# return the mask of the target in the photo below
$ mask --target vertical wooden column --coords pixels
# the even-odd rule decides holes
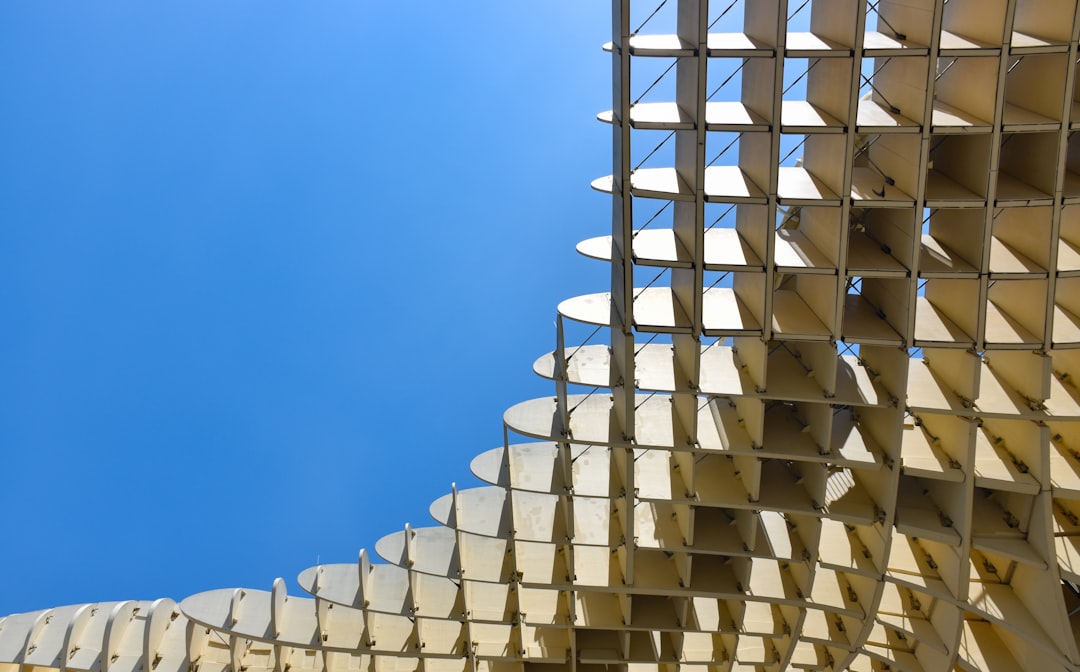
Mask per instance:
[[[787,31],[788,0],[777,0],[770,2],[747,2],[745,17],[745,34],[775,47],[772,80],[754,77],[755,72],[748,68],[743,77],[743,100],[759,101],[760,106],[772,111],[770,133],[745,135],[740,145],[739,164],[768,196],[764,220],[760,225],[765,228],[765,256],[764,299],[761,313],[762,339],[767,341],[773,338],[772,322],[775,263],[775,237],[773,233],[776,222],[779,157],[781,133],[782,88]]]
[[[690,254],[691,268],[671,268],[672,291],[690,319],[691,329],[690,334],[678,333],[673,335],[673,353],[676,376],[676,390],[672,397],[673,417],[685,432],[687,444],[697,442],[697,395],[701,349],[702,319],[702,295],[704,280],[704,171],[706,141],[705,116],[708,0],[680,0],[678,7],[677,26],[679,39],[694,46],[694,56],[680,58],[677,65],[676,102],[694,121],[693,128],[676,132],[675,166],[680,176],[693,191],[693,200],[674,202],[673,225],[674,235]],[[684,478],[692,478],[692,474],[684,474]]]
[[[1053,347],[1053,337],[1054,309],[1058,275],[1062,220],[1064,205],[1064,183],[1068,157],[1070,131],[1073,102],[1072,96],[1062,96],[1061,125],[1059,131],[1059,147],[1056,168],[1056,174],[1051,232],[1052,243],[1047,267],[1048,271],[1047,299],[1045,311],[1044,324],[1043,352],[1049,353]],[[1080,11],[1074,10],[1073,24],[1070,38],[1064,89],[1067,93],[1075,91],[1077,84],[1077,62],[1080,58],[1077,41],[1080,30]]]
[[[836,116],[845,123],[845,158],[852,157],[857,150],[857,119],[863,46],[866,27],[866,2],[858,2],[856,7],[848,0],[830,0],[826,2],[815,1],[811,17],[811,29],[813,33],[852,44],[849,79],[844,92],[846,99],[838,106],[837,94],[842,84],[833,73],[823,73],[825,77],[819,77],[812,71],[808,76],[807,95],[809,102],[814,102],[812,95],[828,96],[832,99],[826,111],[843,113]],[[839,309],[846,293],[844,280],[847,272],[847,262],[852,204],[851,191],[853,164],[852,160],[845,160],[839,194],[841,198],[840,233],[839,245],[836,253],[838,262],[836,277],[835,299],[838,307],[833,313],[833,323],[825,325],[830,328],[833,342],[842,334],[843,311]],[[854,17],[854,26],[850,25]]]
[[[1006,15],[1000,38],[1001,52],[998,63],[993,123],[990,148],[990,164],[992,168],[988,176],[987,197],[980,270],[978,334],[976,334],[977,350],[986,350],[987,306],[989,287],[992,282],[989,276],[991,246],[993,225],[997,210],[998,175],[1000,171],[1000,162],[1004,138],[1003,127],[1006,76],[1010,65],[1009,51],[1016,5],[1016,0],[1008,0],[1006,6]]]
[[[612,13],[613,18],[612,33],[613,149],[612,166],[613,171],[611,289],[612,304],[611,327],[612,363],[622,384],[613,389],[616,415],[623,429],[626,440],[633,439],[634,376],[633,357],[633,269],[632,265],[633,211],[631,190],[630,63],[629,43],[630,33],[630,0],[613,0]]]
[[[933,9],[933,22],[928,37],[929,56],[926,77],[926,93],[921,113],[922,127],[919,162],[920,170],[915,196],[915,215],[913,224],[914,251],[908,288],[908,304],[910,308],[903,334],[905,348],[914,347],[916,312],[920,262],[920,241],[924,211],[926,206],[927,169],[931,147],[932,122],[934,110],[935,80],[938,54],[940,47],[943,12],[943,2],[935,2]]]
[[[631,140],[630,109],[631,105],[630,0],[613,0],[612,9],[613,174],[612,247],[611,271],[612,275],[611,353],[612,377],[617,384],[612,388],[613,420],[621,434],[622,442],[631,443],[635,438],[635,377],[633,321],[633,275],[632,252],[633,198],[631,194]],[[614,446],[611,450],[627,453],[617,457],[616,463],[621,465],[621,479],[625,490],[624,519],[625,552],[624,579],[631,584],[633,573],[633,543],[634,463],[631,448]]]

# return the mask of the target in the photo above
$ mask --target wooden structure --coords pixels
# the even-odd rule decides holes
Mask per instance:
[[[613,200],[611,235],[584,241],[578,250],[611,265],[611,291],[569,299],[559,306],[556,348],[533,367],[554,382],[555,396],[521,403],[505,412],[505,444],[474,459],[472,471],[491,486],[449,493],[430,507],[438,525],[391,533],[354,564],[317,566],[299,576],[307,597],[288,596],[281,579],[268,591],[238,589],[198,594],[183,601],[123,602],[65,607],[0,619],[0,672],[391,672],[725,672],[729,670],[1080,670],[1080,134],[1080,98],[1075,94],[1080,20],[1075,0],[676,0],[612,1],[613,110],[600,115],[613,132],[613,174],[593,183]]]

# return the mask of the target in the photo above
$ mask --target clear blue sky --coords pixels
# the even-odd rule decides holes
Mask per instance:
[[[588,189],[589,180],[610,172],[610,131],[593,118],[609,104],[608,3],[579,0],[366,2],[362,0],[7,0],[0,5],[0,546],[0,615],[92,600],[174,598],[219,587],[268,588],[316,562],[346,562],[404,523],[429,524],[426,507],[455,481],[468,485],[471,457],[502,442],[502,410],[522,399],[551,394],[552,387],[531,374],[531,361],[553,347],[555,305],[568,296],[607,289],[608,269],[573,253],[576,241],[610,231],[609,199]]]

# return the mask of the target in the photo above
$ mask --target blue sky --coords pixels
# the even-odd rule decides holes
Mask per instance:
[[[427,506],[455,481],[467,486],[471,456],[502,443],[502,410],[522,399],[551,394],[552,387],[531,373],[531,361],[553,347],[555,305],[568,296],[607,289],[608,269],[573,253],[575,242],[610,230],[609,199],[589,190],[589,180],[610,172],[610,133],[593,115],[609,106],[608,4],[576,0],[383,3],[357,1],[209,0],[8,0],[0,5],[0,483],[0,615],[92,600],[174,598],[221,586],[264,588],[317,562],[346,562],[404,523],[428,524]]]

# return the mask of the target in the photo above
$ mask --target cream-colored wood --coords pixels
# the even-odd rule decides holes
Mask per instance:
[[[781,203],[794,206],[807,205],[839,205],[839,196],[823,181],[804,168],[794,167],[781,167],[779,171],[780,184],[778,194]]]
[[[998,183],[999,200],[1018,200],[1032,206],[1052,204],[1052,195],[1055,190],[1056,166],[1048,166],[1033,157],[1056,152],[1058,144],[1058,133],[1020,133],[1006,136],[1002,142]]]
[[[1014,36],[1011,41],[1014,46],[1017,42],[1015,35],[1019,32],[1045,43],[1057,45],[1066,45],[1072,36],[1071,27],[1075,19],[1076,7],[1073,2],[1062,0],[1048,0],[1038,3],[1018,3],[1014,20]]]
[[[1010,53],[1015,54],[1035,54],[1066,53],[1068,49],[1066,44],[1055,44],[1052,39],[1046,39],[1014,31],[1011,38],[1010,49]]]
[[[926,47],[906,40],[897,39],[891,32],[887,33],[868,30],[864,35],[863,45],[864,55],[868,57],[915,56],[926,54]]]
[[[632,173],[630,181],[631,193],[640,197],[651,198],[685,200],[693,197],[689,187],[675,169],[659,168],[642,168]]]
[[[915,342],[932,346],[936,344],[944,346],[965,346],[974,344],[976,338],[978,317],[977,282],[973,280],[938,280],[927,282],[927,296],[918,298],[915,325]]]
[[[831,333],[829,328],[807,304],[797,292],[792,290],[777,290],[774,295],[773,318],[772,327],[773,333],[780,337],[795,340],[827,340]]]
[[[844,340],[855,343],[877,345],[899,345],[903,342],[903,338],[887,321],[880,317],[878,310],[871,305],[863,296],[855,294],[847,294],[843,308],[842,336]]]
[[[808,271],[819,270],[823,272],[829,272],[835,268],[836,262],[830,259],[818,249],[803,231],[795,229],[778,229],[776,233],[776,238],[774,246],[774,263],[778,270],[785,272]]]
[[[919,157],[920,153],[920,142],[913,136],[905,134],[886,134],[868,140],[865,149],[866,163],[882,174],[889,181],[888,188],[897,189],[905,193],[917,193],[921,176]],[[855,163],[862,163],[861,159]]]
[[[988,291],[985,340],[988,344],[1040,346],[1044,339],[1044,322],[1047,284],[1044,280],[1038,279],[1019,280],[1015,279],[994,280]]]
[[[858,102],[856,126],[859,133],[917,133],[919,129],[919,124],[899,114],[894,113],[886,106],[874,100],[862,100]]]
[[[952,56],[985,55],[996,55],[999,51],[999,47],[994,46],[994,42],[986,42],[942,29],[940,40],[940,47],[943,55]]]
[[[629,40],[629,50],[631,55],[638,56],[669,57],[692,56],[695,45],[675,34],[666,35],[632,35]]]
[[[1022,277],[1033,275],[1042,276],[1046,271],[1045,266],[1039,264],[1026,256],[996,236],[991,238],[991,250],[990,271],[991,277],[997,279],[1018,276]]]
[[[1013,104],[1006,104],[1003,111],[1003,123],[1005,130],[1012,132],[1045,131],[1054,131],[1060,123],[1052,118]]]
[[[988,193],[990,182],[987,173],[993,152],[993,138],[971,133],[962,135],[943,136],[931,150],[930,160],[935,172],[939,172],[969,191],[982,196]]]
[[[975,451],[975,483],[977,487],[992,488],[1017,492],[1030,495],[1038,494],[1040,484],[1028,473],[1021,471],[1014,457],[997,437],[990,436],[984,431],[976,433]]]
[[[403,527],[352,563],[311,567],[297,581],[313,599],[290,596],[279,579],[266,591],[231,589],[171,600],[80,605],[0,618],[0,672],[539,672],[543,671],[724,672],[731,670],[1080,670],[1080,442],[1080,142],[1069,135],[1080,123],[1075,71],[1080,29],[1075,0],[813,0],[807,5],[767,0],[734,4],[677,0],[634,36],[630,32],[661,3],[612,2],[612,109],[599,115],[615,139],[610,174],[592,185],[612,197],[612,231],[579,244],[581,254],[613,265],[611,291],[574,297],[559,304],[555,350],[534,362],[534,372],[555,383],[555,395],[520,403],[505,411],[505,444],[478,456],[470,466],[485,487],[451,490],[430,505],[436,527]],[[631,104],[631,70],[645,58],[676,59],[672,99]],[[675,133],[675,163],[632,170],[630,163],[657,130]],[[711,101],[709,82],[741,64],[739,82]],[[566,319],[601,328],[584,343],[566,342]],[[780,167],[781,144],[806,134],[800,161]],[[738,134],[738,148],[710,164],[719,133]],[[799,61],[808,58],[805,89],[781,90]],[[709,32],[710,23],[725,10],[735,23],[743,32]],[[634,229],[669,200],[669,223]]]
[[[1021,41],[1011,43],[1012,52],[1025,51],[1029,53],[1014,60],[1006,76],[1006,104],[1003,123],[1007,132],[1015,125],[1017,130],[1056,130],[1062,118],[1063,109],[1060,98],[1055,92],[1064,89],[1068,66],[1068,57],[1064,53],[1052,55],[1032,55],[1031,52],[1049,47],[1049,43],[1034,39],[1026,39],[1022,34],[1014,33],[1014,37],[1021,37]]]
[[[789,32],[786,37],[786,44],[785,55],[789,58],[805,58],[836,57],[846,56],[850,54],[850,47],[812,32]]]
[[[811,174],[828,189],[839,194],[844,193],[845,181],[848,172],[845,161],[838,160],[838,156],[843,156],[846,152],[846,140],[842,135],[813,133],[806,137],[802,163],[807,172]],[[846,117],[847,110],[836,109],[832,111],[838,115],[842,114]],[[788,169],[780,167],[781,174]],[[826,101],[821,101],[818,105],[824,105]],[[821,94],[820,98],[827,97]]]
[[[715,228],[705,232],[703,242],[703,262],[707,271],[719,271],[738,270],[745,267],[749,270],[758,270],[763,268],[763,262],[750,244],[737,230]]]
[[[944,411],[949,411],[956,414],[963,414],[964,409],[970,407],[972,403],[971,398],[966,399],[953,389],[947,381],[935,374],[931,368],[920,363],[914,363],[909,370],[907,394],[908,403],[911,408],[919,410]]]
[[[706,42],[708,57],[743,57],[771,55],[775,52],[774,44],[775,40],[769,41],[758,39],[748,34],[742,33],[709,33]]]
[[[887,184],[885,179],[879,172],[863,167],[855,167],[852,172],[852,186],[850,195],[853,202],[857,207],[911,207],[914,203],[914,198],[910,195],[895,187]]]
[[[714,228],[704,234],[704,261],[706,270],[719,271],[742,269],[762,270],[764,264],[748,243],[733,229]],[[649,229],[635,232],[632,251],[634,261],[642,266],[681,267],[691,267],[693,257],[671,229]],[[579,253],[595,259],[610,261],[612,240],[609,235],[582,241],[577,247]]]
[[[944,29],[959,32],[971,39],[990,44],[1000,44],[1004,37],[1003,28],[1007,11],[1004,2],[995,0],[987,2],[959,2],[951,6],[945,5],[942,24]]]
[[[991,669],[1020,672],[1024,669],[995,633],[992,625],[986,622],[965,621],[962,637],[960,641],[960,655],[965,667],[976,670]]]
[[[1070,169],[1067,169],[1064,176],[1063,195],[1062,193],[1063,201],[1066,205],[1071,205],[1080,203],[1080,174],[1077,173]]]
[[[632,252],[634,260],[641,265],[653,265],[667,267],[688,267],[693,261],[688,251],[671,229],[651,229],[635,232],[632,243]],[[609,235],[583,241],[577,245],[578,252],[586,256],[605,261],[611,261],[612,239]]]
[[[848,257],[847,267],[849,272],[864,277],[903,277],[907,275],[909,270],[905,265],[892,255],[892,248],[888,246],[889,252],[884,251],[883,244],[872,238],[867,233],[852,233],[849,240]]]
[[[703,308],[704,316],[703,327],[706,334],[712,336],[721,336],[760,331],[761,327],[760,321],[752,312],[734,290],[719,287],[715,287],[703,296]]]
[[[1054,308],[1053,331],[1053,341],[1056,347],[1077,347],[1076,344],[1080,344],[1080,317],[1056,304]]]
[[[1053,199],[1051,195],[1006,172],[1000,172],[998,176],[996,205],[1007,207],[1019,204],[1034,206],[1045,205],[1051,205]]]
[[[932,122],[934,132],[939,133],[978,132],[988,133],[992,123],[940,100],[934,100]]]
[[[931,169],[926,177],[926,205],[931,208],[966,207],[981,207],[985,205],[985,198],[957,182],[944,173]]]
[[[926,103],[929,91],[927,84],[927,74],[933,61],[927,57],[909,57],[900,58],[878,58],[873,61],[873,87],[860,99],[869,101],[915,125],[922,124],[926,117]]]
[[[948,247],[941,241],[931,235],[923,235],[920,241],[919,248],[919,276],[925,278],[949,278],[978,277],[977,267],[967,262],[965,258]]]
[[[1057,268],[1059,275],[1066,276],[1075,276],[1080,270],[1080,248],[1065,239],[1061,239],[1058,248]]]
[[[742,132],[747,131],[767,131],[770,124],[769,120],[740,102],[728,101],[730,102],[707,102],[705,108],[705,118],[706,130],[711,131]]]
[[[943,479],[958,483],[963,482],[964,474],[959,463],[942,449],[939,437],[931,434],[920,421],[918,425],[914,423],[905,424],[902,442],[903,468],[905,474],[918,477]]]
[[[823,110],[806,101],[795,101],[785,100],[782,105],[781,122],[781,127],[784,133],[844,132],[845,127],[842,122]]]
[[[767,200],[765,193],[752,181],[748,175],[737,167],[725,166],[712,166],[704,169],[704,188],[706,200],[711,202],[734,203],[763,203]]]
[[[660,103],[640,103],[630,108],[630,123],[633,128],[645,130],[688,130],[693,128],[693,118],[676,103]]]

